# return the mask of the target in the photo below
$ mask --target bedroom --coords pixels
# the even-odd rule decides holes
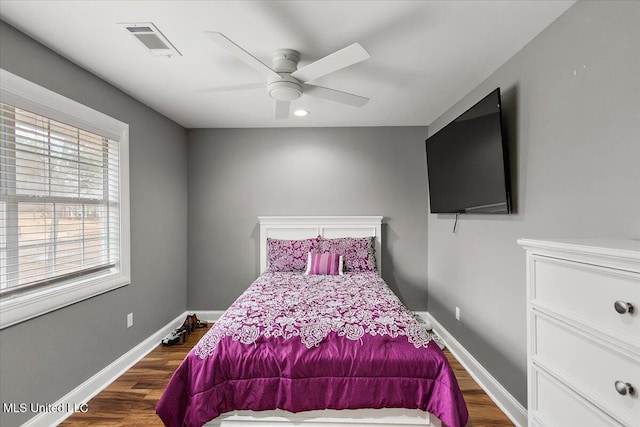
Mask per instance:
[[[474,82],[431,120],[412,126],[383,126],[246,129],[242,128],[188,129],[154,111],[3,22],[0,28],[0,67],[131,124],[131,285],[0,330],[1,401],[55,402],[187,310],[224,310],[258,274],[257,223],[258,215],[341,215],[380,214],[385,216],[384,279],[412,310],[429,312],[505,390],[516,415],[526,408],[526,329],[525,254],[515,241],[520,238],[589,237],[640,238],[640,201],[636,191],[640,180],[639,58],[639,2],[578,2],[530,43],[490,74]],[[501,87],[512,152],[515,214],[508,216],[461,219],[457,234],[452,235],[453,217],[428,214],[423,140],[496,87]],[[318,201],[305,180],[319,177],[331,190]],[[1,414],[1,423],[11,425],[27,422],[29,414]],[[134,327],[126,329],[126,314],[134,313]],[[461,308],[461,322],[455,321],[455,307]],[[0,9],[3,21],[7,21],[4,1]],[[310,174],[320,164],[325,171]]]

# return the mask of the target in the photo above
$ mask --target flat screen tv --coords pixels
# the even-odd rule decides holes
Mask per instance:
[[[453,121],[426,140],[429,196],[431,213],[450,213],[507,214],[511,212],[509,164],[506,140],[503,138],[500,89],[498,88],[482,99]]]

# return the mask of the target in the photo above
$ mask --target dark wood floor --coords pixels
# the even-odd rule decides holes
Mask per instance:
[[[168,347],[159,346],[105,389],[88,402],[88,412],[74,414],[60,425],[67,427],[89,426],[96,427],[149,427],[164,426],[155,413],[155,406],[175,369],[207,329],[198,329],[188,337],[186,343]],[[484,392],[450,353],[445,351],[455,372],[469,410],[470,418],[467,427],[514,426],[510,421]]]

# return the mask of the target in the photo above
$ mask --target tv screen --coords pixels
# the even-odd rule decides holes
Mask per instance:
[[[510,193],[510,183],[506,142],[503,137],[502,128],[500,91],[499,87],[477,103],[453,121],[426,140],[426,148],[430,205],[431,213],[465,213],[506,214],[511,212]]]

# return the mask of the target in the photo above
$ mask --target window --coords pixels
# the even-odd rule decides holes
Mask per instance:
[[[0,324],[2,328],[129,283],[128,152],[128,125],[118,121],[4,71],[2,70],[0,112]]]

